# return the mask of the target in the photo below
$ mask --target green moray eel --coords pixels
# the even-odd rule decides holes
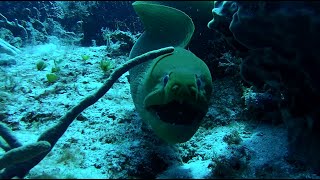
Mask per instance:
[[[179,143],[188,141],[197,131],[203,118],[208,110],[212,89],[212,80],[209,69],[205,63],[190,51],[185,49],[193,35],[194,30],[194,26],[190,17],[183,12],[174,8],[163,5],[150,3],[146,1],[142,2],[137,1],[133,3],[133,7],[143,23],[145,30],[133,47],[128,57],[133,58],[148,51],[168,46],[175,46],[174,52],[160,56],[154,59],[133,68],[129,71],[129,77],[130,89],[136,110],[144,122],[150,125],[157,136],[169,143]]]

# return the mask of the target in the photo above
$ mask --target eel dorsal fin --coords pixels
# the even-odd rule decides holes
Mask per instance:
[[[138,15],[144,26],[145,31],[138,40],[134,46],[130,54],[130,58],[137,56],[146,52],[152,50],[168,46],[181,47],[183,48],[187,46],[193,34],[195,28],[191,18],[183,12],[177,9],[168,6],[157,4],[151,2],[145,1],[137,1],[132,4],[135,11]]]

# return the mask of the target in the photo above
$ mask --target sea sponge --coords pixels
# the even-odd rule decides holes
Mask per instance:
[[[41,71],[45,69],[47,66],[47,64],[42,60],[41,60],[37,62],[36,65],[37,70]]]
[[[49,83],[53,83],[57,81],[58,80],[58,76],[54,73],[48,73],[50,74],[46,74],[47,79]]]
[[[319,37],[320,25],[320,2],[314,1],[237,1],[237,9],[233,15],[229,28],[236,40],[246,47],[251,49],[250,55],[243,59],[241,66],[241,76],[248,82],[255,86],[261,87],[266,84],[276,90],[283,95],[283,100],[279,105],[279,110],[288,128],[289,150],[288,155],[303,162],[317,173],[320,174],[320,156],[318,152],[320,151],[320,146],[315,137],[320,137],[320,114],[319,110],[320,92],[320,79],[319,72],[320,66],[319,49],[320,35]]]

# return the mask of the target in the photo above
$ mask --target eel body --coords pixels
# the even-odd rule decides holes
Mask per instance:
[[[130,58],[133,58],[146,52],[168,46],[175,46],[174,52],[160,56],[154,59],[133,68],[129,71],[129,77],[130,89],[136,110],[144,122],[150,125],[154,132],[162,139],[169,143],[179,143],[188,141],[196,132],[199,127],[202,120],[208,110],[210,97],[212,90],[212,80],[209,69],[205,63],[190,51],[185,49],[193,35],[194,30],[194,26],[190,17],[183,12],[174,8],[163,5],[151,3],[146,1],[140,2],[138,1],[133,3],[133,7],[143,23],[145,30],[133,47],[130,53]]]

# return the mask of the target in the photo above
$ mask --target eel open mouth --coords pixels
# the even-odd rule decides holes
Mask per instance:
[[[160,105],[152,105],[147,108],[151,110],[156,113],[161,121],[175,125],[190,125],[194,123],[199,122],[202,118],[203,113],[200,109],[195,107],[194,105],[190,104],[184,102],[180,103],[177,101],[170,101],[172,102],[166,104]]]

